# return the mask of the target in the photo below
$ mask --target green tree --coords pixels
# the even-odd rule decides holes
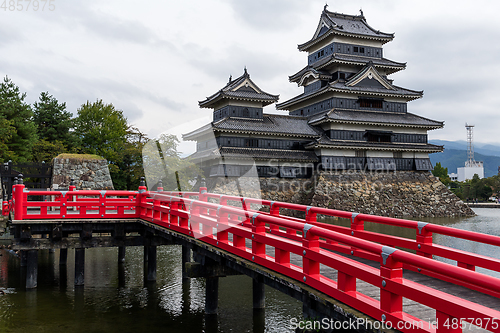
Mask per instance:
[[[77,110],[78,115],[75,120],[75,133],[81,141],[81,146],[84,153],[95,154],[103,157],[112,163],[119,161],[124,150],[127,139],[127,133],[128,127],[127,120],[122,111],[118,110],[111,104],[104,104],[102,100],[98,100],[92,104],[88,101]]]
[[[40,140],[44,140],[53,144],[58,145],[57,142],[59,142],[69,149],[77,146],[76,137],[73,132],[69,131],[73,127],[72,114],[66,110],[66,103],[59,103],[58,100],[47,92],[42,92],[39,97],[39,101],[34,103],[33,108],[33,119],[37,127],[38,136]]]
[[[141,132],[138,128],[130,127],[127,134],[127,139],[122,159],[117,163],[118,169],[115,173],[113,180],[115,189],[126,189],[130,190],[137,189],[139,185],[140,178],[144,176],[144,172],[142,160],[142,149],[148,140],[147,135]]]
[[[0,114],[0,161],[5,161],[14,159],[14,153],[9,150],[8,143],[12,136],[16,131],[15,127],[12,126],[13,122],[12,120],[7,120],[4,116]]]
[[[33,161],[40,162],[44,161],[50,163],[52,159],[59,155],[59,154],[67,152],[66,147],[59,141],[51,142],[44,140],[39,140],[34,144],[32,153]]]
[[[448,169],[442,167],[440,162],[438,162],[434,167],[433,171],[432,172],[434,176],[438,177],[443,184],[448,185],[451,181],[449,176],[448,175]]]
[[[3,147],[1,157],[4,161],[8,158],[16,162],[25,162],[31,160],[32,156],[31,154],[33,144],[37,141],[36,126],[32,119],[33,113],[31,107],[25,103],[26,93],[21,93],[19,88],[6,76],[0,86],[0,134],[5,133],[6,136],[0,139],[0,143]]]

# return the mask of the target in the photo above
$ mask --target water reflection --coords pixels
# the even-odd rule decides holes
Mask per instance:
[[[85,287],[74,288],[74,250],[69,250],[67,265],[59,265],[59,252],[39,251],[38,289],[30,291],[25,291],[25,281],[19,259],[3,250],[0,260],[0,288],[6,292],[0,296],[0,332],[25,332],[29,331],[56,332],[158,332],[283,332],[290,319],[301,315],[301,304],[276,290],[266,289],[267,310],[254,314],[252,307],[251,279],[245,276],[233,276],[220,279],[218,316],[205,317],[204,311],[205,279],[194,279],[182,284],[181,263],[181,248],[177,246],[158,247],[157,259],[158,263],[157,280],[155,284],[144,284],[143,247],[127,248],[125,263],[118,263],[118,250],[113,248],[93,249],[86,250],[85,267]]]

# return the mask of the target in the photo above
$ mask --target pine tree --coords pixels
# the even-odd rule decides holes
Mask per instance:
[[[32,146],[37,141],[36,126],[32,119],[33,113],[30,105],[25,103],[26,93],[21,93],[19,88],[6,76],[0,86],[0,132],[5,132],[6,136],[0,139],[0,145],[4,145],[4,149],[0,154],[0,158],[4,161],[11,159],[15,162],[23,162],[30,161],[32,157]]]

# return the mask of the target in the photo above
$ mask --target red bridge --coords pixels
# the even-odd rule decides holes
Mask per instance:
[[[138,191],[83,191],[70,187],[69,191],[28,191],[22,183],[13,186],[13,200],[3,203],[3,216],[12,213],[11,227],[15,235],[14,247],[23,251],[43,248],[88,247],[93,234],[107,229],[118,241],[110,241],[110,246],[139,245],[127,243],[127,235],[134,231],[126,226],[130,222],[146,225],[150,233],[195,250],[225,266],[218,269],[219,273],[190,264],[191,274],[196,270],[207,278],[207,313],[217,308],[217,285],[208,284],[208,280],[233,273],[251,275],[254,279],[254,306],[260,283],[269,284],[303,301],[309,312],[334,318],[340,322],[355,319],[364,324],[360,331],[391,330],[410,332],[462,332],[487,330],[500,333],[500,279],[493,276],[500,271],[500,260],[435,244],[431,235],[439,234],[479,243],[500,246],[500,237],[456,229],[424,222],[368,215],[288,203],[208,193],[204,186],[197,192],[147,191],[146,186],[140,186]],[[415,230],[415,240],[363,230],[365,222]],[[323,222],[327,218],[350,219],[350,228]],[[77,243],[63,242],[73,232],[81,233]],[[98,225],[109,225],[112,221],[120,224],[123,230],[118,233],[119,227],[99,229]],[[434,259],[434,257],[446,258],[456,262],[457,266]],[[493,272],[490,276],[476,271],[477,266]],[[35,197],[44,197],[45,201],[31,201]],[[48,239],[41,239],[38,235],[48,234]],[[208,297],[215,289],[215,300]],[[305,218],[289,217],[302,214]]]

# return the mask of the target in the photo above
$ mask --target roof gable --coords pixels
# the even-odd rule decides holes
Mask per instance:
[[[230,76],[229,82],[221,89],[216,93],[199,102],[199,107],[211,108],[216,107],[217,103],[222,100],[241,100],[262,102],[262,106],[264,106],[275,102],[279,99],[279,95],[273,95],[266,92],[261,89],[251,80],[246,68],[245,67],[243,75],[233,80]]]
[[[397,90],[384,78],[380,74],[375,68],[371,62],[369,64],[348,81],[346,82],[346,86],[351,87],[357,86],[362,87],[372,87],[383,88],[391,90]]]
[[[327,80],[332,78],[332,76],[330,73],[322,71],[318,71],[312,68],[311,68],[305,72],[300,78],[297,82],[298,86],[304,86],[308,84],[310,82],[317,80]]]

